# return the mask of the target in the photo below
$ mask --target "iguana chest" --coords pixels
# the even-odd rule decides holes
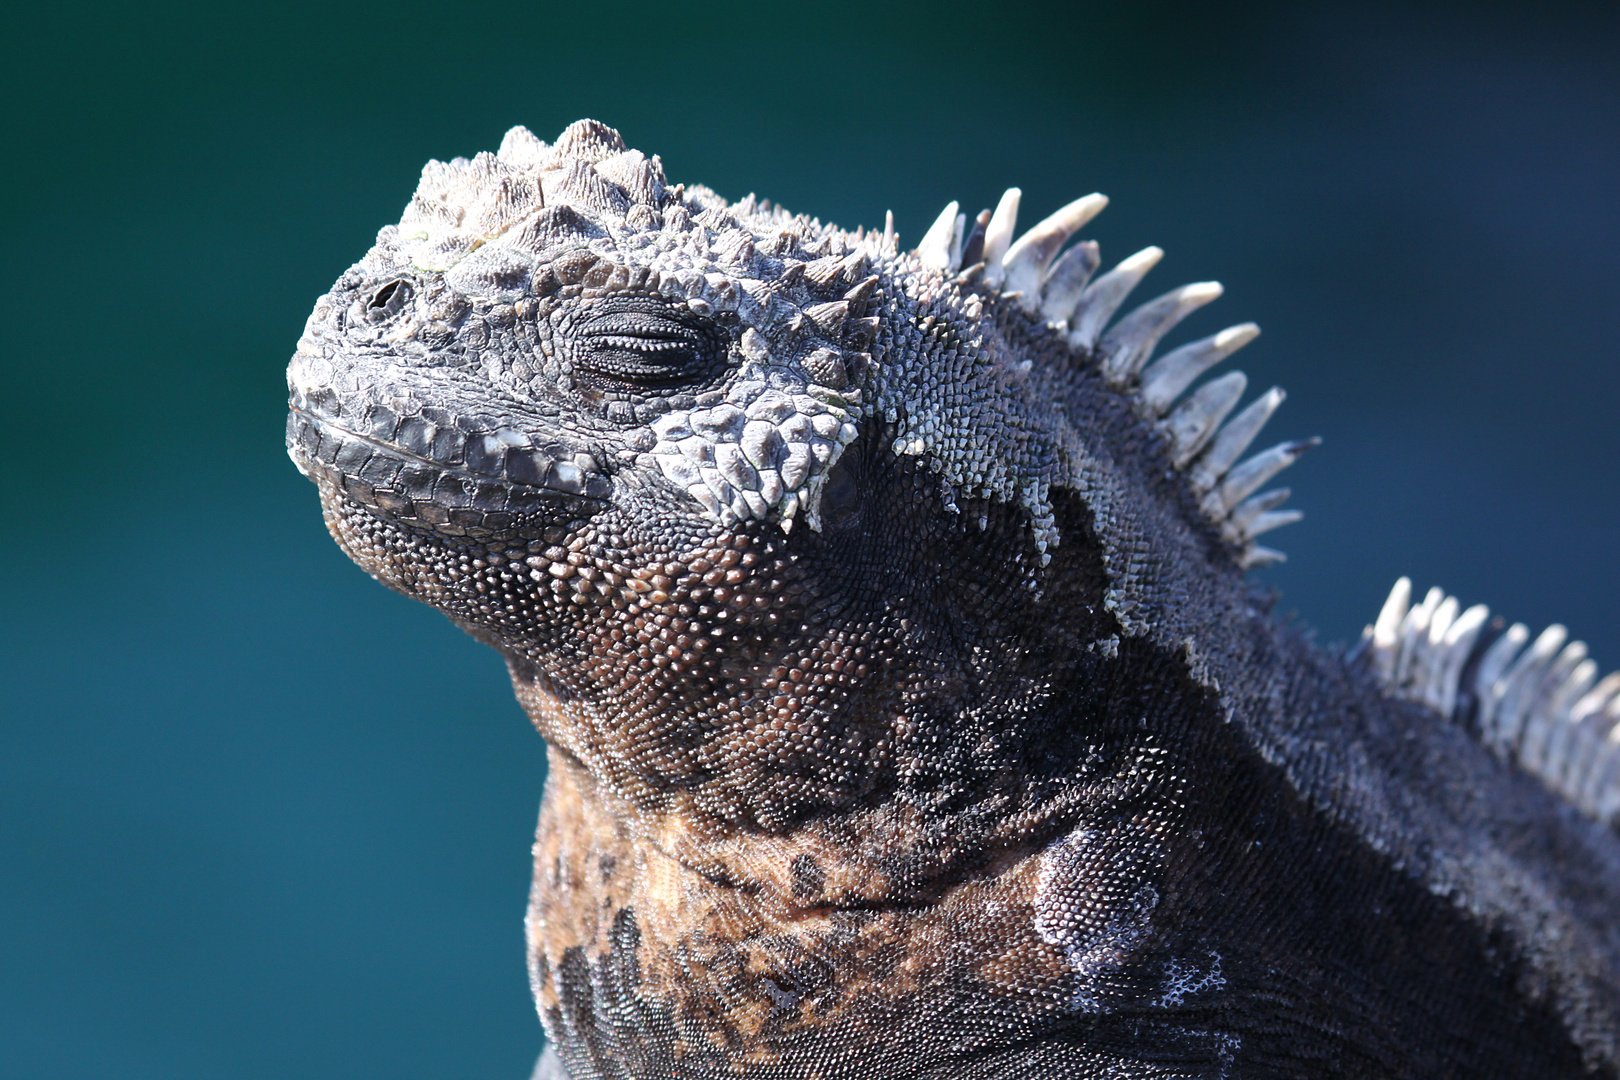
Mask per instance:
[[[572,767],[554,765],[536,844],[535,877],[528,922],[531,974],[542,1015],[575,1075],[887,1075],[911,1072],[920,1060],[980,1052],[1047,1032],[1070,1011],[1072,974],[1061,949],[1042,937],[1036,923],[1043,863],[1039,852],[1010,857],[999,870],[940,890],[925,903],[823,904],[828,869],[807,844],[763,841],[731,864],[732,873],[749,869],[787,888],[739,886],[687,866],[629,817],[588,797]]]
[[[730,843],[712,865],[694,869],[670,833],[626,810],[556,754],[540,826],[528,927],[531,973],[542,1017],[572,1077],[874,1077],[959,1074],[991,1076],[1576,1076],[1580,1059],[1546,1009],[1524,995],[1510,944],[1495,940],[1295,795],[1272,769],[1211,729],[1159,755],[1165,778],[1076,821],[1052,839],[1007,853],[947,886],[894,903],[827,896],[850,872],[820,840],[780,836]],[[873,896],[894,890],[874,868]]]

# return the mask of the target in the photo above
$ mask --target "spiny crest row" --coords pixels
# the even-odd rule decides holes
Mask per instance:
[[[1569,641],[1566,627],[1553,623],[1532,640],[1526,625],[1492,626],[1489,611],[1483,604],[1463,610],[1458,600],[1433,587],[1420,605],[1412,606],[1412,583],[1405,576],[1396,582],[1375,624],[1364,631],[1364,646],[1377,676],[1389,692],[1476,727],[1481,740],[1498,755],[1542,779],[1549,788],[1604,824],[1613,826],[1620,817],[1620,671],[1601,678],[1583,642]]]
[[[1178,399],[1209,369],[1259,335],[1255,323],[1243,323],[1153,358],[1160,341],[1186,316],[1223,294],[1218,282],[1191,283],[1170,291],[1110,323],[1142,279],[1162,259],[1162,249],[1149,246],[1097,277],[1101,256],[1095,241],[1083,241],[1061,250],[1074,234],[1108,205],[1108,198],[1096,192],[1069,203],[1014,239],[1021,189],[1009,188],[993,210],[982,211],[970,225],[956,201],[949,203],[916,247],[916,258],[927,268],[981,279],[1064,335],[1071,347],[1094,358],[1110,384],[1132,395],[1144,417],[1157,424],[1169,442],[1172,460],[1193,485],[1203,511],[1239,550],[1245,568],[1283,561],[1282,553],[1253,542],[1262,533],[1301,519],[1299,511],[1278,509],[1290,494],[1286,488],[1255,492],[1319,440],[1287,441],[1239,461],[1286,395],[1275,386],[1231,417],[1248,384],[1243,372],[1233,372],[1207,382],[1177,404]]]

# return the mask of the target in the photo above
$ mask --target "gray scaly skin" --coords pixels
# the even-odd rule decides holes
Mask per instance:
[[[1294,442],[1239,460],[1282,396],[1274,390],[1235,414],[1243,376],[1197,377],[1257,333],[1242,325],[1154,358],[1158,339],[1220,287],[1193,284],[1113,318],[1160,253],[1151,247],[1100,276],[1095,244],[1064,244],[1106,200],[1081,198],[1014,240],[1018,191],[972,222],[951,205],[913,251],[901,250],[892,230],[849,233],[759,202],[676,185],[610,128],[582,120],[549,146],[515,128],[497,154],[430,165],[404,218],[318,302],[290,366],[289,451],[318,488],[330,531],[361,567],[497,648],[550,753],[528,926],[533,991],[555,1051],[542,1072],[606,1078],[1615,1076],[1620,1057],[1620,859],[1607,739],[1620,691],[1579,657],[1436,596],[1414,608],[1401,589],[1355,655],[1328,654],[1273,618],[1243,569],[1281,557],[1253,537],[1296,516],[1260,486],[1308,445]]]

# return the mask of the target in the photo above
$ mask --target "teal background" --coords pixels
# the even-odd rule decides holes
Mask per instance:
[[[853,228],[894,210],[903,241],[914,242],[949,198],[977,208],[1018,183],[1031,216],[1095,189],[1115,200],[1092,230],[1110,263],[1152,242],[1169,251],[1148,295],[1189,280],[1220,278],[1228,297],[1189,322],[1184,337],[1253,317],[1267,332],[1240,356],[1253,388],[1289,387],[1276,436],[1326,436],[1290,478],[1307,521],[1276,536],[1293,561],[1263,575],[1327,641],[1353,638],[1400,572],[1535,624],[1565,620],[1608,665],[1620,664],[1620,437],[1620,138],[1620,20],[1613,5],[1211,4],[453,4],[400,1],[384,4],[57,4],[7,9],[0,38],[0,283],[6,456],[0,630],[0,1076],[26,1078],[523,1078],[541,1043],[522,967],[521,920],[543,756],[494,655],[353,568],[323,533],[313,490],[284,458],[284,366],[311,303],[403,208],[423,161],[490,149],[517,122],[548,138],[580,115],[607,120],[679,178],[737,197],[751,191]]]

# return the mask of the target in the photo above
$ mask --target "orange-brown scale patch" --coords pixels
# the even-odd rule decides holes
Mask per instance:
[[[952,884],[931,904],[848,913],[820,904],[784,903],[783,893],[717,881],[684,864],[642,831],[646,823],[634,809],[602,792],[577,766],[556,755],[536,847],[536,875],[528,926],[537,997],[543,1011],[560,1008],[556,979],[570,950],[578,949],[599,969],[613,964],[615,922],[631,912],[639,931],[637,995],[679,1016],[681,1036],[754,1064],[776,1060],[796,1039],[837,1028],[841,1042],[894,1039],[896,1018],[971,984],[1006,1017],[1026,1016],[1030,1024],[1066,1009],[1072,977],[1059,950],[1042,941],[1034,928],[1039,852],[1024,851],[993,875]],[[778,838],[753,851],[750,866],[773,877],[786,878],[804,853],[789,839]],[[858,873],[854,868],[832,863],[835,873]]]

